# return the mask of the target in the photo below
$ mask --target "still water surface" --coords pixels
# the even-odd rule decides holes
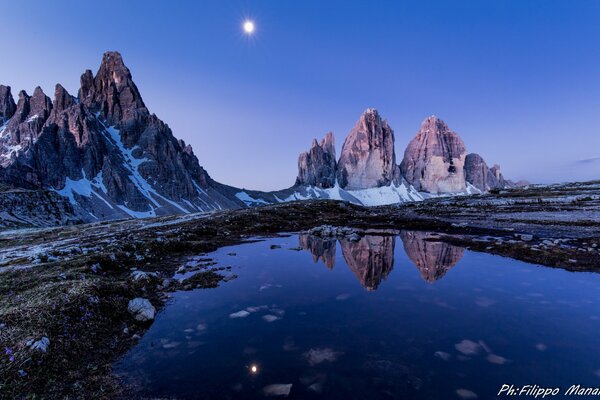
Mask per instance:
[[[242,399],[265,398],[289,393],[288,398],[357,399],[429,399],[494,398],[503,383],[519,385],[532,384],[565,388],[573,384],[600,386],[600,274],[572,273],[467,250],[440,242],[425,241],[431,234],[405,231],[398,236],[367,236],[355,243],[344,240],[325,241],[311,236],[295,235],[224,248],[210,255],[221,266],[230,266],[238,278],[222,284],[219,288],[176,293],[140,342],[115,365],[116,372],[138,389],[140,396],[191,399]]]

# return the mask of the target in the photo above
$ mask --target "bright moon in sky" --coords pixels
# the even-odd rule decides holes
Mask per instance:
[[[243,24],[243,29],[246,34],[250,35],[254,32],[255,28],[254,22],[250,20],[246,20]]]

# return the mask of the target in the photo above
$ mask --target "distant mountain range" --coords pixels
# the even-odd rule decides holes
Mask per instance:
[[[434,116],[427,118],[407,148],[400,164],[396,163],[393,130],[375,109],[366,109],[344,142],[339,159],[336,158],[333,134],[329,132],[321,142],[314,140],[309,151],[299,156],[297,181],[291,188],[274,192],[248,191],[215,182],[200,165],[190,146],[175,138],[169,126],[147,109],[129,70],[118,52],[106,52],[96,75],[89,70],[83,72],[77,97],[71,95],[58,83],[52,101],[38,86],[31,96],[21,90],[15,103],[10,87],[0,85],[0,219],[0,226],[43,225],[42,210],[26,204],[40,198],[36,191],[45,191],[47,213],[55,215],[47,224],[188,213],[316,198],[338,199],[365,205],[375,205],[418,200],[437,195],[476,193],[515,185],[503,178],[498,166],[489,167],[478,154],[467,154],[464,143],[444,122]]]

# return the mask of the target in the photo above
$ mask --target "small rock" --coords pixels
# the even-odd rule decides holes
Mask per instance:
[[[136,298],[129,301],[128,306],[128,310],[134,317],[138,321],[142,322],[154,319],[156,310],[152,305],[148,299],[142,298]]]
[[[90,266],[90,267],[92,271],[92,272],[96,273],[100,271],[101,269],[100,264],[96,263]]]
[[[33,344],[29,347],[33,350],[38,350],[43,352],[46,353],[50,344],[50,340],[46,337],[42,337],[40,340],[33,342]]]
[[[533,240],[533,235],[529,234],[521,234],[520,237],[522,241],[529,241]]]
[[[152,278],[157,277],[157,273],[153,272],[146,272],[137,270],[132,272],[130,276],[132,280],[137,281],[148,281]]]

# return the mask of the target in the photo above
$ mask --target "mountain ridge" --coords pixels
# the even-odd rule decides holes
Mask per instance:
[[[67,199],[72,206],[74,215],[85,222],[132,217],[137,218],[182,213],[203,212],[317,198],[342,200],[364,205],[377,205],[419,200],[442,193],[469,193],[489,190],[488,176],[496,176],[496,186],[508,185],[495,166],[484,170],[485,178],[477,180],[477,186],[461,184],[462,170],[452,172],[459,175],[459,184],[447,186],[453,190],[431,190],[427,183],[413,178],[407,179],[403,167],[409,154],[415,155],[420,167],[434,169],[441,162],[426,158],[420,159],[419,151],[409,152],[410,144],[400,165],[396,163],[394,131],[374,108],[366,109],[342,143],[340,157],[336,160],[334,135],[329,131],[321,141],[313,140],[310,149],[299,156],[297,179],[290,188],[269,192],[245,190],[214,181],[200,164],[191,147],[175,137],[169,126],[148,109],[120,53],[111,51],[104,53],[96,75],[89,68],[81,76],[77,96],[71,95],[61,84],[57,83],[52,100],[38,85],[31,96],[22,90],[15,103],[10,86],[0,85],[0,182],[16,188],[52,191]],[[448,146],[440,146],[439,157],[453,168],[456,163],[462,168],[466,151],[459,137],[437,118],[428,124],[435,127],[442,144],[448,142],[446,135],[459,144],[458,162],[448,153]],[[419,143],[420,132],[411,143]]]

